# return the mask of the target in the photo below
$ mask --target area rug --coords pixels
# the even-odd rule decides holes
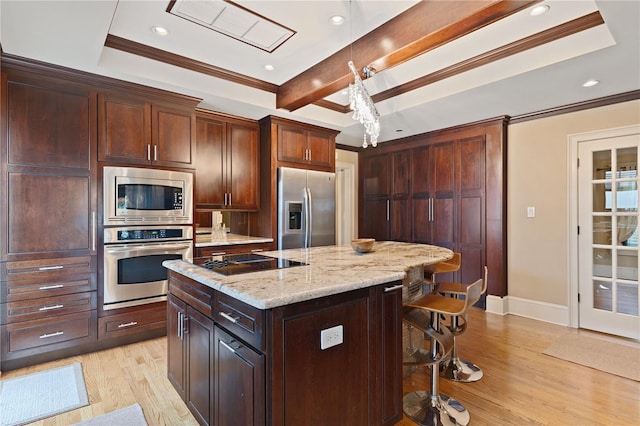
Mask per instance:
[[[147,423],[140,405],[136,403],[130,406],[108,413],[96,417],[76,424],[73,426],[112,426],[116,425],[121,426],[147,426]]]
[[[88,398],[80,362],[69,365],[0,381],[0,426],[21,425],[52,416],[88,405]]]
[[[558,358],[640,382],[640,345],[633,342],[621,341],[617,343],[612,339],[584,333],[570,333],[560,337],[547,349],[542,353]]]

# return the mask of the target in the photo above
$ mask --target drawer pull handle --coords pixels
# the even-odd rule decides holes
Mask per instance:
[[[237,323],[240,318],[241,317],[233,317],[229,314],[222,312],[220,312],[219,315],[235,324],[236,323]]]
[[[220,339],[219,343],[230,351],[235,354],[236,352],[237,351],[228,344],[221,340]]]
[[[46,306],[39,308],[39,311],[46,311],[50,310],[59,309],[64,307],[65,306],[61,304],[57,304],[57,305]]]
[[[128,323],[119,324],[118,327],[119,328],[124,328],[137,325],[137,321],[132,321]]]
[[[40,339],[52,337],[63,335],[65,333],[62,331],[58,331],[54,333],[44,334],[39,336]]]
[[[39,290],[44,290],[55,289],[62,288],[65,286],[62,284],[58,284],[56,285],[52,285],[39,287]]]
[[[251,251],[252,253],[256,253],[264,251],[264,249],[252,249]]]
[[[213,252],[208,255],[210,256],[219,256],[226,255],[226,252],[222,251],[220,252]]]
[[[65,267],[62,265],[55,265],[57,266],[39,267],[38,270],[40,271],[57,270],[62,269]]]
[[[394,291],[398,289],[400,289],[404,286],[401,284],[393,286],[392,287],[388,287],[384,289],[384,292],[389,292]]]

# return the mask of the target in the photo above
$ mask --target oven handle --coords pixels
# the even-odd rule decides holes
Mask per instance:
[[[191,247],[192,243],[190,240],[189,242],[163,243],[130,244],[118,245],[106,245],[105,249],[108,254],[112,254],[130,251],[133,250],[156,250],[160,249],[171,250],[175,250],[186,249]]]

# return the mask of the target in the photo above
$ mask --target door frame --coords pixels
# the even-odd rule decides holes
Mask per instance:
[[[569,225],[568,240],[569,259],[568,278],[568,294],[569,326],[573,328],[579,328],[579,307],[578,300],[579,286],[578,231],[578,143],[583,142],[640,134],[640,125],[630,125],[621,127],[568,135],[567,139],[569,154],[568,181],[568,200],[567,221]]]

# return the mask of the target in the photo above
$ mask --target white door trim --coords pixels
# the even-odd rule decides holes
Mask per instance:
[[[357,198],[356,179],[355,164],[343,162],[336,162],[335,166],[337,175],[340,169],[344,170],[344,182],[339,182],[344,185],[337,185],[336,198],[336,240],[337,244],[345,244],[356,237],[356,223],[357,211],[356,206]],[[345,216],[349,218],[348,223],[344,223]],[[336,177],[338,183],[340,178]],[[347,242],[343,241],[346,237]]]
[[[579,307],[577,297],[579,292],[578,271],[578,237],[577,233],[578,225],[578,144],[581,142],[640,134],[640,125],[631,125],[622,127],[590,132],[568,135],[567,140],[567,144],[569,163],[567,180],[568,182],[568,196],[567,223],[569,224],[568,233],[569,266],[567,279],[569,283],[568,290],[569,326],[573,328],[579,328]]]

